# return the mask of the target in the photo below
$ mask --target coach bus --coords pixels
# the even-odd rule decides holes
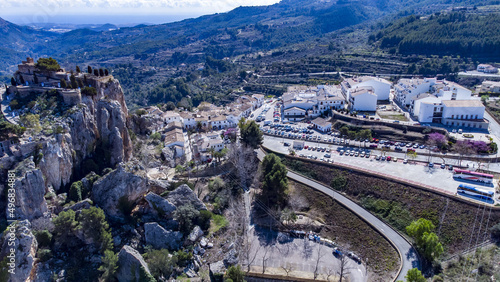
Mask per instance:
[[[466,170],[456,169],[455,168],[453,177],[456,178],[468,180],[482,183],[486,183],[491,184],[493,180],[494,176],[490,174],[480,173]]]
[[[491,201],[493,201],[494,196],[494,192],[493,191],[489,191],[482,189],[476,188],[472,186],[461,184],[460,184],[457,189],[457,193],[460,194],[464,194],[484,199]]]

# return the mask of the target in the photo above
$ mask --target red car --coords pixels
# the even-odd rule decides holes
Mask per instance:
[[[304,149],[308,149],[309,146],[305,145],[304,148]]]
[[[391,156],[387,156],[386,160],[389,161],[391,161]]]

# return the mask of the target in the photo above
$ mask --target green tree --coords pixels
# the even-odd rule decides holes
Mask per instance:
[[[442,245],[439,241],[438,236],[432,232],[435,227],[431,221],[421,218],[418,220],[413,222],[408,226],[406,228],[408,235],[412,237],[415,241],[418,249],[423,254],[425,258],[432,261],[438,257],[443,253],[444,249]]]
[[[68,86],[66,80],[62,79],[60,81],[60,87],[64,89],[67,88],[68,88]]]
[[[245,145],[255,149],[259,147],[262,144],[263,140],[263,134],[260,129],[258,125],[255,121],[251,120],[249,121],[244,121],[239,123],[240,129],[241,141]]]
[[[104,252],[104,256],[102,256],[101,261],[102,259],[102,264],[98,269],[98,271],[102,272],[102,274],[100,278],[100,281],[115,281],[114,276],[117,271],[118,267],[118,255],[116,254],[111,250],[105,250]]]
[[[417,152],[415,151],[407,151],[407,156],[414,161],[417,157]]]
[[[90,74],[94,73],[92,71],[92,67],[89,65],[88,64],[87,70],[89,74]]]
[[[40,132],[42,128],[41,129],[40,120],[40,116],[37,114],[27,114],[23,116],[21,116],[20,121],[25,127],[33,129],[35,132],[36,133]]]
[[[425,277],[422,275],[421,271],[416,268],[413,268],[407,272],[407,275],[405,276],[406,282],[425,282],[427,281]]]
[[[93,72],[95,76],[99,76],[99,70],[97,69],[93,69]]]
[[[77,64],[76,69],[76,73],[78,73],[78,75],[81,71],[79,66]]]
[[[56,71],[60,69],[60,66],[56,60],[50,57],[51,58],[41,58],[37,61],[36,66],[39,70],[44,71]]]
[[[102,209],[95,207],[89,207],[91,208],[82,210],[78,218],[79,224],[78,228],[83,232],[86,238],[90,238],[94,244],[98,245],[102,253],[103,252],[108,249],[112,249],[113,245],[113,239],[111,235],[110,229],[105,217],[104,211]]]
[[[74,74],[71,74],[70,79],[71,88],[75,89],[78,88],[78,84],[76,80],[76,76],[75,78]]]
[[[276,206],[280,207],[286,203],[288,183],[286,166],[281,163],[281,159],[277,156],[273,154],[269,154],[264,157],[262,163],[263,183],[262,187],[263,195],[267,202],[269,206]]]
[[[180,230],[185,234],[189,234],[189,232],[193,229],[195,220],[199,217],[200,213],[199,211],[194,208],[191,204],[187,204],[179,207],[175,210],[174,214],[174,218],[178,221],[180,226]]]
[[[53,236],[48,230],[43,230],[35,232],[35,236],[40,247],[48,247],[51,245]]]
[[[244,276],[245,278],[245,272],[241,270],[241,266],[239,265],[234,266],[234,265],[228,268],[224,276],[225,281],[228,281],[226,280],[230,279],[234,282],[243,282],[245,281]]]
[[[155,250],[147,247],[145,254],[143,256],[148,265],[151,273],[155,278],[163,277],[167,279],[171,276],[175,269],[178,261],[177,256],[171,256],[168,250],[166,249]]]
[[[417,245],[417,246],[421,246],[423,243],[423,236],[425,233],[429,233],[433,231],[435,227],[431,221],[423,218],[421,218],[416,221],[413,221],[410,225],[406,227],[407,234],[414,239]]]
[[[55,228],[55,232],[59,239],[62,244],[67,244],[71,238],[71,236],[76,227],[77,227],[78,223],[75,219],[75,212],[70,209],[67,211],[63,211],[59,213],[59,214],[53,221]]]
[[[90,96],[94,96],[97,95],[97,91],[96,88],[92,87],[87,87],[87,86],[83,88],[81,92],[84,95]]]
[[[71,184],[68,195],[68,199],[73,201],[78,202],[82,200],[82,189],[83,185],[81,181],[77,181]]]
[[[435,233],[431,232],[432,233],[424,233],[422,240],[423,240],[423,251],[424,257],[425,257],[430,260],[432,260],[439,257],[444,251],[444,249],[442,245],[439,241],[438,237]]]

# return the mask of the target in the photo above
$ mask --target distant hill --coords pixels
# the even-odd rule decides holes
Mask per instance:
[[[239,7],[229,12],[203,16],[198,18],[160,25],[128,27],[110,31],[111,26],[107,25],[97,28],[80,29],[61,34],[48,33],[14,25],[3,21],[0,26],[4,25],[0,39],[6,47],[26,55],[55,57],[64,65],[91,63],[102,65],[114,65],[118,63],[127,63],[133,60],[139,61],[144,65],[155,66],[174,65],[186,62],[203,62],[208,55],[217,59],[259,51],[265,51],[301,42],[313,41],[327,34],[345,28],[363,24],[370,25],[383,18],[395,18],[413,13],[423,14],[458,5],[479,5],[488,1],[484,0],[323,0],[284,0],[276,4],[268,6]],[[4,69],[10,62],[0,61],[0,69]],[[182,54],[174,59],[172,54]]]
[[[469,57],[490,58],[500,58],[500,14],[495,13],[481,14],[462,12],[453,12],[439,15],[432,15],[428,17],[411,16],[403,18],[391,23],[376,34],[371,35],[371,39],[376,41],[382,49],[392,49],[403,54],[410,54],[461,55]]]

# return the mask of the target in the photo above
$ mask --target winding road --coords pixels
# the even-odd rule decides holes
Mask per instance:
[[[401,262],[401,268],[397,276],[393,281],[400,280],[404,281],[407,273],[410,269],[417,267],[420,268],[420,262],[416,251],[408,241],[402,236],[385,223],[357,204],[341,194],[322,184],[311,179],[307,178],[289,170],[288,171],[287,176],[295,181],[299,182],[324,193],[343,205],[368,223],[388,240],[397,250],[400,256]],[[257,150],[257,156],[261,162],[265,156],[265,152],[261,150]]]

